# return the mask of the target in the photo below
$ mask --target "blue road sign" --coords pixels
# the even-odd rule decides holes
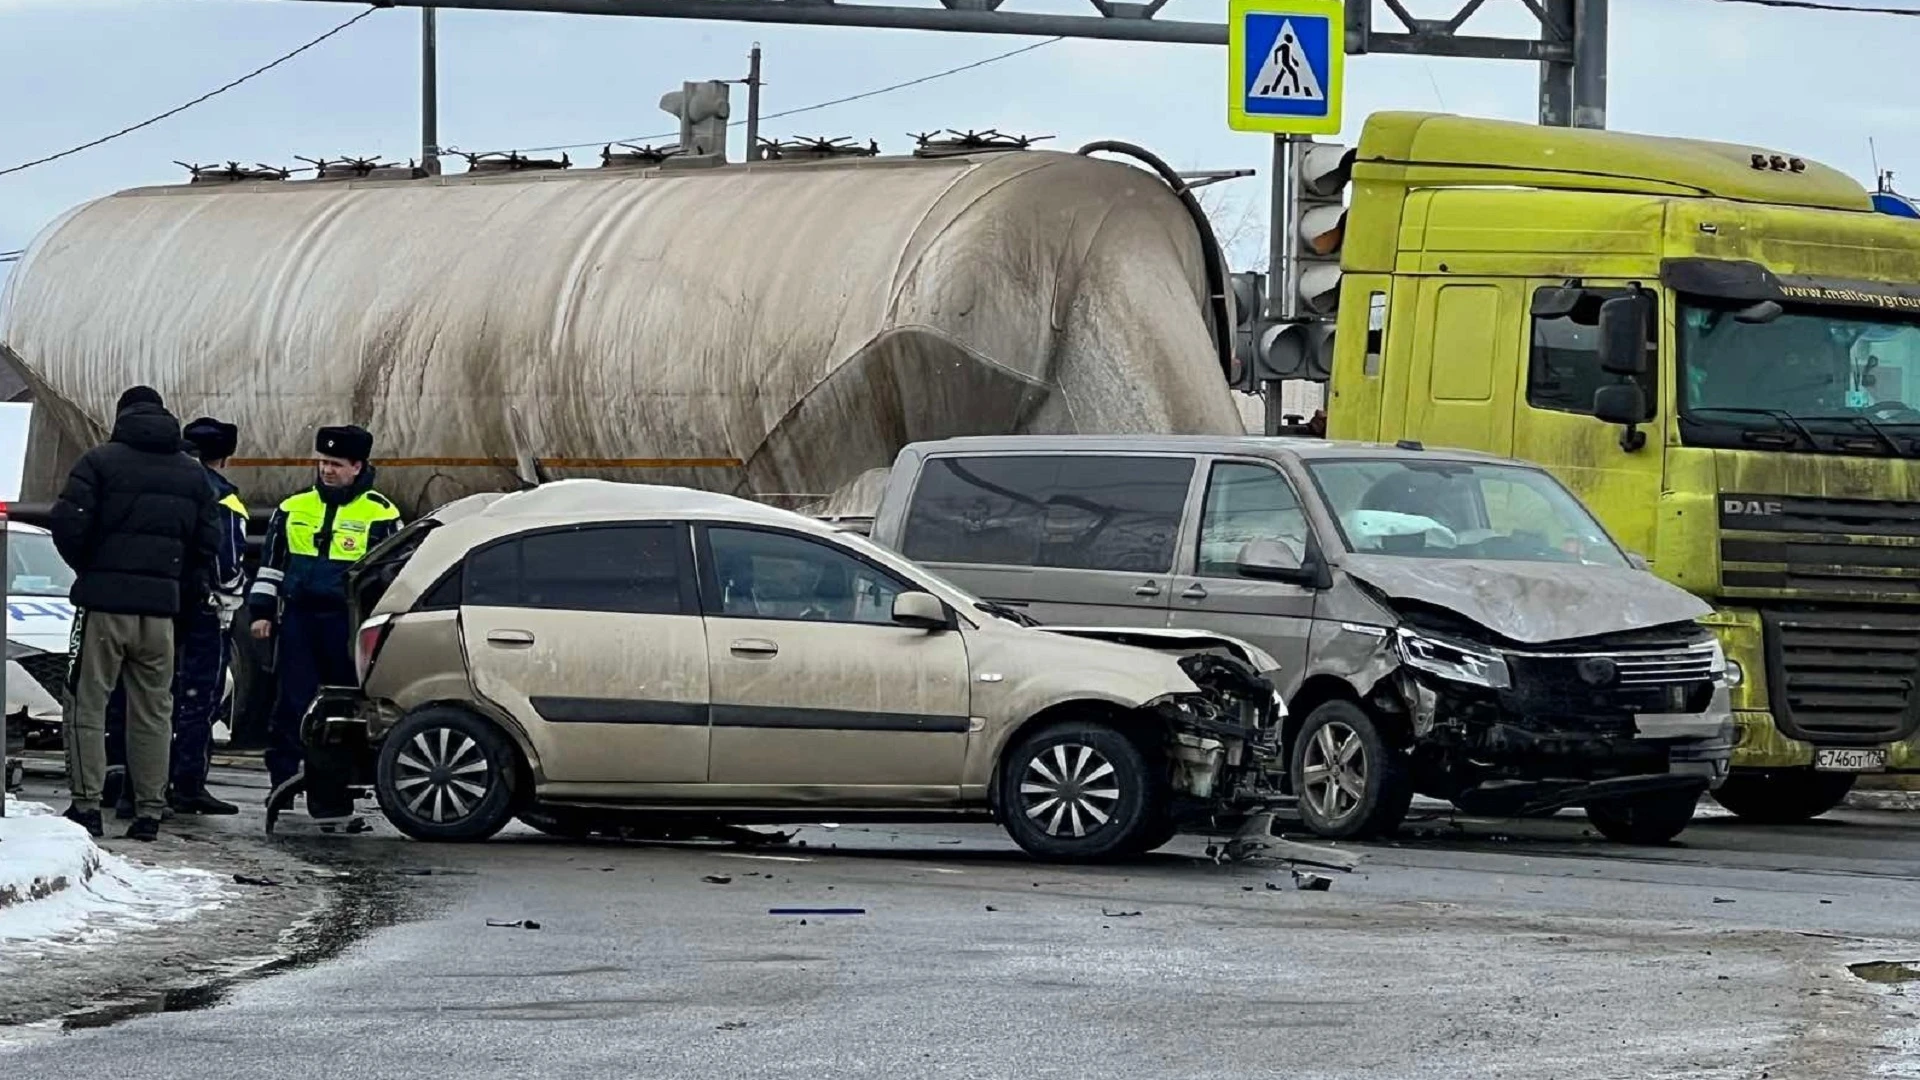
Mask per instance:
[[[1230,0],[1229,85],[1229,126],[1237,130],[1290,134],[1334,134],[1340,130],[1344,63],[1344,5],[1342,0]]]

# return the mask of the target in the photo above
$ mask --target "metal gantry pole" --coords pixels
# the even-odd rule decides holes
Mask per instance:
[[[1573,30],[1574,52],[1572,98],[1572,125],[1581,128],[1602,129],[1606,128],[1608,41],[1609,25],[1607,0],[1575,0]]]
[[[1575,65],[1573,60],[1541,60],[1539,67],[1539,123],[1544,126],[1568,127],[1573,125]],[[1577,0],[1544,0],[1542,19],[1542,38],[1559,37],[1570,42],[1573,32]]]
[[[1298,217],[1298,186],[1295,173],[1303,140],[1298,136],[1278,135],[1273,137],[1268,269],[1266,299],[1268,320],[1291,321],[1299,315],[1299,243],[1295,233]],[[1281,383],[1269,380],[1260,387],[1264,408],[1264,434],[1277,434],[1284,423]]]
[[[761,76],[761,60],[762,54],[760,45],[756,42],[752,46],[749,57],[749,71],[746,81],[748,93],[746,132],[747,153],[746,160],[750,162],[760,160],[760,137],[759,133]]]
[[[421,165],[428,175],[440,175],[439,148],[437,129],[437,41],[436,8],[422,7],[421,78],[421,112],[422,132]]]

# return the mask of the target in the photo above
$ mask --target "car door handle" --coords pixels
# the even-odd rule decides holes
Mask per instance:
[[[1196,582],[1181,592],[1181,598],[1189,600],[1204,600],[1209,594],[1202,584]]]
[[[762,639],[738,639],[730,643],[730,651],[739,655],[771,656],[778,654],[778,647],[774,642]]]
[[[489,644],[506,647],[522,647],[534,645],[536,639],[533,633],[527,631],[512,629],[503,629],[488,632],[485,639]]]
[[[1134,592],[1136,596],[1148,598],[1157,597],[1162,591],[1158,583],[1154,581],[1147,581],[1135,587]]]

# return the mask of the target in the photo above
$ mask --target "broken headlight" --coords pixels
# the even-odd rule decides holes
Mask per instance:
[[[1505,689],[1511,686],[1510,672],[1504,657],[1488,649],[1456,641],[1433,637],[1403,628],[1396,634],[1396,647],[1402,662],[1408,666],[1450,681],[1494,689]]]

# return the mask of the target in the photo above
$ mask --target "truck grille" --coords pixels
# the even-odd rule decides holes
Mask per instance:
[[[1878,743],[1906,739],[1920,726],[1920,695],[1915,692],[1920,670],[1920,613],[1878,610],[1788,612],[1763,610],[1771,709],[1777,726],[1789,737],[1824,743]]]
[[[1794,497],[1729,493],[1719,496],[1721,584],[1731,596],[1799,595],[1861,601],[1920,601],[1920,503],[1886,500]]]

